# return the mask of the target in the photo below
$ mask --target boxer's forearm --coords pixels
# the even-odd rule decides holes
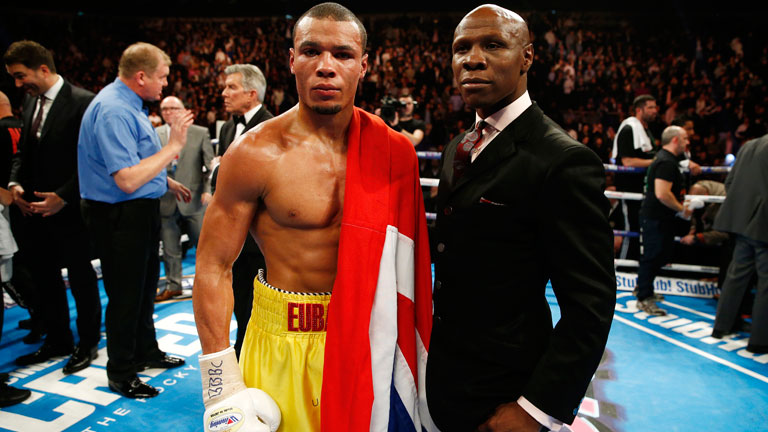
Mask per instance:
[[[230,346],[229,338],[231,317],[233,310],[232,275],[231,270],[216,270],[204,265],[198,265],[193,292],[193,301],[195,320],[202,348],[202,353],[206,354],[223,350]]]

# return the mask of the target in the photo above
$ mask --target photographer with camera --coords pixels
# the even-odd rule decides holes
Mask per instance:
[[[415,147],[419,145],[424,136],[425,128],[425,123],[421,120],[413,119],[413,112],[418,103],[412,99],[412,95],[404,95],[397,99],[390,96],[386,96],[381,100],[382,104],[379,115],[388,125],[408,138]]]

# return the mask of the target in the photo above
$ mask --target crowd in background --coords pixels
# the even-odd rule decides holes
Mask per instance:
[[[605,13],[556,13],[552,11],[524,13],[532,31],[536,61],[528,76],[532,98],[566,130],[573,130],[578,140],[596,151],[607,164],[619,122],[628,115],[631,102],[638,94],[650,93],[657,98],[661,114],[650,129],[656,136],[679,115],[694,119],[696,134],[692,140],[692,158],[704,166],[722,164],[725,154],[734,153],[746,139],[764,134],[768,99],[768,43],[749,27],[695,26],[683,17],[635,16]],[[51,48],[61,71],[75,84],[96,92],[115,78],[118,56],[131,41],[142,40],[156,44],[171,55],[173,62],[167,93],[180,97],[196,114],[196,123],[214,129],[215,120],[226,120],[221,97],[225,66],[236,63],[251,63],[263,69],[268,82],[266,102],[269,110],[278,115],[296,104],[295,84],[288,66],[288,51],[291,46],[292,17],[241,18],[110,18],[78,16],[43,15],[36,18],[45,24],[28,29],[30,36]],[[358,106],[373,112],[384,95],[412,94],[418,105],[414,115],[426,123],[425,137],[418,150],[439,150],[473,121],[472,111],[466,108],[452,82],[450,41],[460,14],[390,15],[363,16],[369,35],[369,70],[358,94]]]
[[[631,101],[641,93],[655,96],[660,114],[648,127],[657,139],[665,127],[681,117],[694,120],[695,133],[691,138],[691,158],[703,166],[723,165],[726,154],[734,154],[746,140],[765,134],[768,97],[768,47],[765,36],[736,21],[721,20],[716,27],[689,17],[586,12],[559,13],[552,11],[523,13],[531,30],[536,60],[528,75],[528,87],[534,101],[576,139],[595,151],[605,163],[611,163],[611,151],[619,123],[631,114]],[[173,62],[166,93],[179,97],[196,115],[195,123],[209,128],[212,137],[216,137],[216,125],[227,118],[221,94],[228,64],[251,63],[262,69],[267,79],[266,107],[277,116],[296,104],[296,88],[288,63],[294,17],[198,18],[154,18],[35,15],[38,27],[11,31],[38,40],[52,50],[60,72],[74,84],[96,92],[115,79],[119,55],[128,44],[139,39],[152,43],[168,52]],[[416,149],[437,151],[474,122],[474,112],[465,106],[451,78],[451,41],[460,13],[370,15],[361,17],[368,31],[368,71],[358,92],[356,105],[374,113],[384,96],[410,94],[417,103],[413,116],[425,123],[424,138]],[[422,160],[421,176],[439,177],[439,160]],[[21,95],[5,75],[2,88],[19,100]],[[429,212],[437,189],[424,190]],[[150,106],[150,117],[160,123],[159,106]],[[708,174],[696,178],[723,181],[723,174]]]

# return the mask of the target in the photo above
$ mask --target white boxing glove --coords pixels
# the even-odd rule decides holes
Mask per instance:
[[[246,387],[233,348],[229,347],[225,350],[215,353],[199,356],[200,367],[203,391],[203,401],[206,408],[203,419],[205,432],[275,432],[281,423],[281,413],[275,401],[266,393],[258,389]]]

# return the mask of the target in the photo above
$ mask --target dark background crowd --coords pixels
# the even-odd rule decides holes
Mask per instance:
[[[768,96],[768,33],[761,30],[755,10],[694,8],[673,1],[665,6],[649,4],[629,10],[605,11],[579,4],[581,10],[545,9],[540,4],[519,10],[530,24],[536,60],[528,74],[531,97],[572,136],[595,151],[605,163],[611,163],[611,149],[620,121],[632,114],[632,100],[643,93],[655,96],[660,112],[648,128],[658,140],[663,129],[681,116],[694,121],[695,133],[691,138],[691,158],[703,166],[723,165],[726,154],[735,154],[746,140],[766,134]],[[288,63],[292,27],[297,16],[282,12],[291,8],[290,2],[279,2],[268,11],[249,6],[238,15],[230,3],[206,6],[203,2],[178,2],[178,11],[167,5],[146,5],[144,11],[120,14],[111,9],[79,12],[63,8],[41,11],[19,10],[0,18],[0,47],[4,50],[11,42],[29,37],[52,50],[60,74],[72,83],[97,92],[116,78],[117,62],[124,48],[137,40],[150,42],[165,50],[173,61],[166,94],[178,96],[195,114],[195,123],[209,128],[215,138],[218,124],[229,117],[223,106],[224,69],[230,64],[249,63],[260,67],[267,79],[266,106],[275,116],[294,106],[298,97]],[[417,103],[413,117],[424,122],[426,134],[416,150],[440,151],[455,136],[471,126],[475,114],[465,106],[451,78],[451,42],[454,28],[470,5],[456,11],[422,11],[435,3],[424,3],[421,11],[388,13],[386,7],[358,9],[350,5],[360,15],[368,31],[369,70],[358,92],[357,105],[374,113],[383,97],[410,94]],[[0,90],[11,96],[12,104],[18,110],[23,95],[6,73],[0,73]],[[421,160],[421,177],[439,177],[438,160]],[[704,174],[694,180],[724,181],[724,174]],[[152,121],[161,122],[158,104],[149,105]],[[437,189],[425,189],[428,212]],[[409,11],[405,4],[391,10]],[[292,5],[299,12],[305,5]]]
[[[755,14],[748,11],[711,11],[678,5],[665,10],[601,11],[522,11],[533,34],[536,60],[528,79],[532,98],[565,129],[574,131],[577,139],[594,150],[608,163],[616,130],[637,94],[655,95],[659,105],[659,116],[650,129],[658,137],[664,127],[682,114],[694,120],[696,133],[692,140],[692,158],[704,166],[722,164],[726,154],[735,152],[746,139],[764,134],[768,101],[768,36],[757,27]],[[215,120],[226,120],[221,94],[226,65],[247,62],[262,68],[268,81],[266,103],[272,113],[280,114],[296,103],[296,89],[287,63],[294,15],[231,17],[152,17],[151,6],[140,16],[107,15],[61,11],[16,11],[5,18],[0,44],[3,49],[14,40],[30,38],[53,50],[60,73],[74,84],[96,92],[114,79],[120,54],[127,45],[141,39],[167,50],[173,61],[166,93],[180,97],[196,114],[196,123],[210,127],[215,134]],[[456,12],[361,14],[369,33],[369,71],[359,91],[357,105],[373,112],[384,95],[412,94],[418,104],[414,116],[426,122],[425,137],[418,150],[439,150],[473,121],[473,113],[465,107],[453,84],[450,67],[452,30],[466,10]],[[0,89],[10,95],[14,106],[19,106],[21,96],[7,74],[3,74]],[[199,6],[187,13],[202,12]],[[156,105],[150,111],[159,115]]]

